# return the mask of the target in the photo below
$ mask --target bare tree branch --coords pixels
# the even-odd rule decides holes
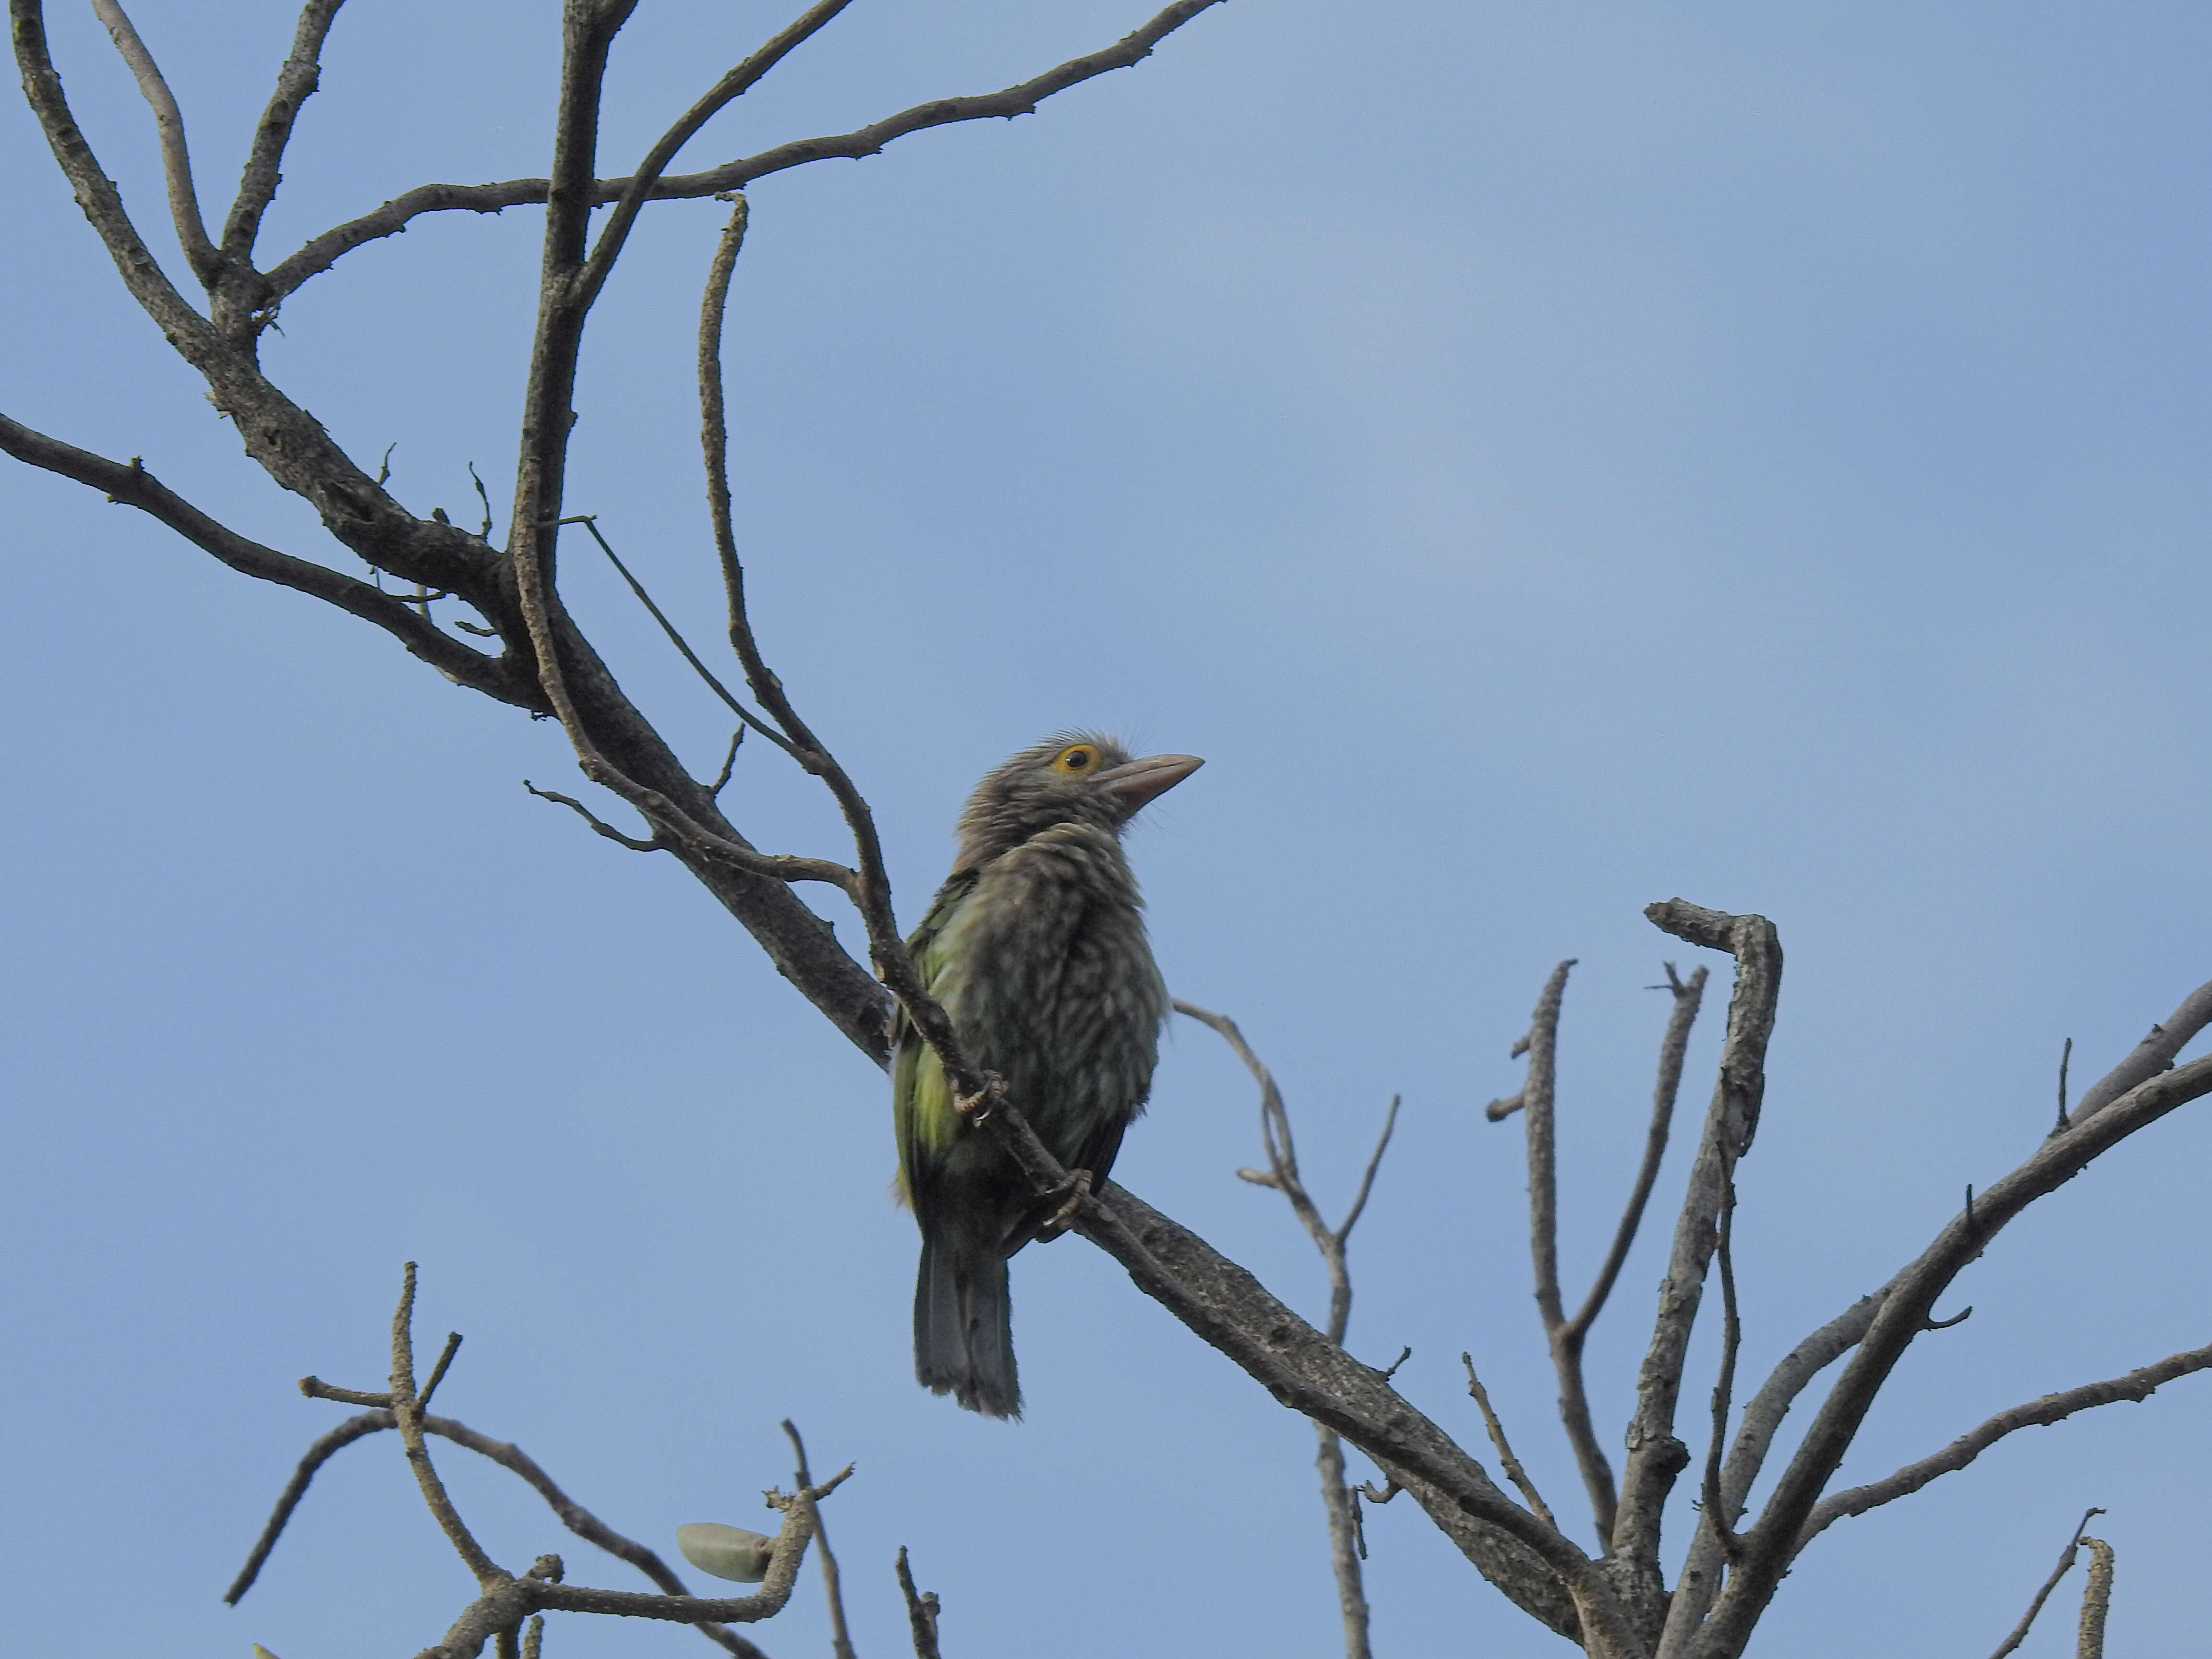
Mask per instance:
[[[1556,1530],[1505,1498],[1479,1465],[1386,1382],[1382,1373],[1358,1363],[1267,1292],[1251,1274],[1118,1186],[1107,1182],[1073,1199],[1073,1227],[1123,1265],[1139,1287],[1263,1385],[1280,1403],[1334,1429],[1376,1462],[1389,1478],[1412,1493],[1472,1562],[1525,1611],[1606,1658],[1641,1652],[1612,1591],[1592,1561]],[[984,1118],[1038,1194],[1066,1192],[1066,1174],[1011,1103],[1000,1102]]]
[[[653,836],[642,838],[630,836],[601,819],[580,801],[562,793],[538,789],[531,781],[526,778],[523,781],[526,791],[534,797],[568,808],[578,816],[597,834],[632,851],[650,853],[665,850],[668,844],[657,831]]]
[[[788,1495],[771,1490],[765,1501],[783,1514],[783,1522],[772,1545],[766,1577],[759,1591],[744,1597],[702,1598],[679,1595],[653,1595],[581,1587],[528,1577],[496,1583],[466,1609],[438,1645],[424,1650],[418,1659],[468,1659],[501,1629],[514,1627],[532,1613],[563,1611],[693,1624],[757,1622],[775,1616],[787,1604],[805,1554],[815,1504],[841,1483],[849,1470],[803,1493]]]
[[[2179,1107],[2212,1091],[2212,1056],[2152,1076],[2092,1115],[2078,1114],[2068,1132],[2050,1137],[2019,1167],[1975,1196],[1973,1215],[1959,1215],[1895,1280],[1751,1531],[1745,1534],[1746,1552],[1717,1602],[1695,1651],[1699,1659],[1735,1659],[1796,1550],[1798,1537],[1882,1385],[1911,1342],[1921,1334],[1936,1299],[2007,1224],[2031,1203],[2053,1191],[2112,1146]]]
[[[1992,1444],[2022,1428],[2052,1425],[2080,1411],[2124,1401],[2141,1402],[2161,1386],[2181,1376],[2212,1368],[2212,1346],[2176,1354],[2118,1377],[2088,1383],[2047,1395],[1995,1415],[1936,1453],[1897,1470],[1883,1480],[1830,1495],[1815,1505],[1801,1528],[1793,1554],[1836,1520],[1859,1514],[1918,1490],[1942,1475],[1966,1468]]]
[[[895,1561],[895,1572],[908,1609],[915,1659],[941,1659],[937,1634],[940,1605],[935,1592],[918,1592],[910,1570],[906,1547],[901,1545]]]
[[[993,94],[929,100],[846,134],[793,141],[700,173],[660,177],[646,193],[647,200],[702,198],[738,190],[769,174],[824,159],[860,159],[876,155],[896,139],[932,127],[978,119],[1013,118],[1032,112],[1043,100],[1090,79],[1141,62],[1164,37],[1219,0],[1178,0],[1112,46],[1068,61],[1037,76]],[[268,277],[276,295],[287,295],[356,246],[404,229],[410,220],[426,212],[464,210],[483,213],[548,201],[550,180],[530,179],[475,185],[434,184],[412,188],[373,211],[322,233],[272,270]],[[591,186],[593,205],[621,200],[630,179],[600,179]]]
[[[1789,1408],[1819,1373],[1862,1340],[1888,1290],[1865,1297],[1803,1340],[1779,1363],[1746,1408],[1721,1479],[1723,1508],[1732,1517],[1739,1514]],[[1682,1659],[1718,1591],[1725,1556],[1723,1540],[1701,1520],[1668,1604],[1668,1614],[1656,1650],[1656,1659]]]
[[[636,1569],[672,1597],[688,1596],[686,1584],[653,1550],[617,1532],[567,1495],[538,1463],[514,1443],[493,1439],[454,1419],[425,1414],[422,1419],[422,1431],[450,1441],[510,1470],[536,1491],[569,1531]],[[390,1395],[336,1389],[312,1377],[301,1380],[301,1390],[310,1397],[370,1404],[374,1407],[344,1421],[311,1444],[278,1499],[263,1532],[223,1600],[234,1605],[252,1585],[319,1469],[344,1447],[371,1434],[399,1426]],[[764,1659],[756,1646],[719,1624],[709,1621],[699,1624],[702,1632],[740,1659]],[[802,1481],[801,1490],[824,1492],[846,1478],[843,1474],[818,1488]]]
[[[2005,1659],[2021,1646],[2045,1602],[2077,1559],[2089,1520],[2106,1511],[2094,1507],[2086,1511],[2054,1570],[2036,1594],[2021,1619],[1993,1654],[1990,1659]]]
[[[1470,1352],[1463,1352],[1462,1358],[1467,1372],[1468,1394],[1475,1401],[1483,1417],[1486,1431],[1499,1457],[1501,1468],[1538,1516],[1556,1528],[1556,1519],[1512,1451],[1507,1436],[1473,1364]]]
[[[1679,1212],[1650,1344],[1638,1369],[1637,1407],[1627,1432],[1628,1455],[1612,1543],[1613,1565],[1648,1644],[1658,1641],[1667,1614],[1658,1553],[1662,1511],[1675,1480],[1689,1461],[1688,1449],[1673,1433],[1688,1346],[1735,1163],[1750,1145],[1764,1092],[1764,1059],[1775,1017],[1784,957],[1773,925],[1761,915],[1729,915],[1676,899],[1653,905],[1645,913],[1655,925],[1695,945],[1729,951],[1736,957],[1736,974],[1717,1083]]]
[[[1715,1246],[1723,1293],[1723,1326],[1722,1354],[1711,1400],[1712,1423],[1702,1486],[1703,1507],[1708,1528],[1717,1539],[1726,1559],[1733,1560],[1740,1549],[1733,1527],[1738,1513],[1727,1499],[1723,1488],[1723,1448],[1726,1442],[1741,1332],[1732,1258],[1732,1220],[1736,1200],[1732,1178],[1725,1184]]]
[[[596,515],[574,514],[562,522],[582,525],[628,586],[686,662],[714,694],[740,720],[739,736],[745,728],[754,730],[796,759],[798,751],[789,739],[735,697],[691,648],[686,640],[611,546],[597,526]]]
[[[811,1517],[823,1572],[831,1629],[833,1659],[855,1659],[842,1601],[840,1571],[817,1510]],[[803,1441],[794,1424],[787,1418],[781,1424],[791,1443],[794,1452],[796,1490],[804,1495],[813,1487]]]
[[[249,268],[262,219],[280,184],[282,162],[300,107],[319,86],[320,50],[342,0],[307,0],[301,13],[291,50],[279,72],[271,96],[258,125],[241,179],[240,188],[225,223],[221,252],[235,266]]]
[[[2212,981],[2192,992],[2165,1022],[2153,1026],[2149,1033],[2112,1071],[2085,1091],[2073,1113],[2072,1125],[2094,1116],[2138,1084],[2169,1068],[2182,1048],[2212,1021]]]
[[[1613,1472],[1594,1430],[1581,1364],[1583,1331],[1574,1328],[1565,1316],[1559,1273],[1555,1106],[1557,1036],[1565,983],[1575,962],[1571,959],[1559,963],[1540,994],[1527,1034],[1514,1048],[1529,1057],[1526,1082],[1515,1099],[1524,1117],[1528,1162],[1531,1247],[1536,1302],[1559,1385],[1560,1416],[1585,1487],[1601,1547],[1611,1538],[1617,1502]],[[1495,1103],[1488,1114],[1496,1121],[1509,1103]]]
[[[213,291],[223,274],[224,258],[209,240],[199,210],[181,112],[155,62],[118,0],[91,0],[92,6],[134,76],[155,119],[173,223],[190,267],[203,286]]]
[[[682,148],[714,115],[748,91],[789,53],[837,15],[851,0],[820,0],[719,81],[656,142],[624,185],[577,278],[579,301],[587,307],[596,297],[619,255],[648,192]]]
[[[464,1340],[459,1333],[450,1333],[428,1378],[420,1391],[418,1405],[426,1412],[434,1395],[444,1378]]]
[[[110,500],[143,511],[235,571],[308,594],[383,629],[410,652],[453,681],[505,703],[536,713],[547,712],[541,692],[508,659],[490,657],[443,633],[407,605],[365,581],[262,545],[225,527],[161,484],[135,458],[126,465],[87,452],[0,416],[0,450],[30,465],[104,492]]]
[[[1401,1101],[1395,1096],[1351,1205],[1339,1226],[1329,1228],[1302,1180],[1288,1112],[1271,1071],[1250,1048],[1234,1019],[1177,999],[1174,1009],[1218,1032],[1238,1056],[1260,1087],[1263,1142],[1270,1169],[1263,1179],[1249,1170],[1239,1174],[1282,1193],[1322,1257],[1332,1291],[1327,1338],[1341,1347],[1346,1334],[1352,1296],[1346,1251],[1350,1236],[1367,1205],[1379,1166],[1391,1139]],[[1362,1529],[1356,1493],[1346,1480],[1340,1437],[1331,1428],[1316,1422],[1317,1458],[1348,1659],[1370,1659],[1370,1610],[1364,1589]],[[1539,1508],[1538,1512],[1548,1524],[1552,1518]]]
[[[396,1426],[396,1419],[388,1409],[366,1412],[340,1424],[311,1443],[277,1500],[272,1514],[242,1568],[223,1595],[226,1604],[235,1605],[253,1584],[316,1474],[329,1459],[348,1444],[380,1430]]]
[[[2076,1659],[2103,1659],[2105,1631],[2110,1606],[2116,1557],[2111,1546],[2103,1540],[2085,1536],[2081,1542],[2092,1551],[2092,1563],[2088,1572],[2078,1632]]]
[[[1583,1303],[1565,1327],[1578,1355],[1582,1343],[1607,1301],[1634,1241],[1668,1143],[1690,1034],[1700,1008],[1709,969],[1700,964],[1686,981],[1679,978],[1672,963],[1664,964],[1674,1006],[1662,1039],[1644,1158],[1608,1253]]]
[[[426,1503],[448,1540],[483,1589],[512,1580],[512,1576],[491,1560],[459,1516],[429,1458],[422,1427],[422,1415],[415,1382],[412,1353],[411,1323],[416,1279],[416,1263],[404,1263],[401,1297],[392,1322],[392,1408],[407,1458]]]
[[[176,350],[207,380],[215,406],[233,419],[247,452],[279,484],[311,501],[335,538],[378,568],[429,587],[463,594],[500,623],[496,559],[480,541],[456,527],[411,517],[343,453],[318,421],[283,395],[261,374],[248,349],[228,338],[183,299],[151,256],[73,118],[47,48],[40,0],[9,0],[13,40],[27,97],[77,202],[109,252],[126,288]]]

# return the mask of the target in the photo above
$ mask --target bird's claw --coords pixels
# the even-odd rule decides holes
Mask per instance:
[[[1093,1184],[1092,1173],[1086,1170],[1075,1170],[1054,1187],[1049,1195],[1065,1194],[1064,1202],[1040,1226],[1036,1236],[1037,1242],[1048,1243],[1067,1231],[1073,1225],[1083,1202],[1091,1194]]]
[[[1006,1097],[1005,1079],[995,1073],[987,1072],[983,1075],[983,1087],[973,1094],[955,1094],[953,1104],[957,1114],[978,1125],[988,1121],[995,1107]]]

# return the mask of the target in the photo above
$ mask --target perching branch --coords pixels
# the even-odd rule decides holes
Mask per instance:
[[[1642,1651],[1595,1564],[1552,1527],[1506,1498],[1474,1460],[1388,1384],[1381,1372],[1360,1364],[1267,1292],[1249,1273],[1113,1182],[1075,1197],[1073,1227],[1124,1266],[1138,1286],[1265,1387],[1282,1404],[1335,1431],[1376,1461],[1388,1477],[1409,1492],[1476,1566],[1525,1611],[1607,1659]],[[1001,1102],[984,1120],[1039,1194],[1067,1193],[1066,1171],[1042,1144],[1013,1103]]]

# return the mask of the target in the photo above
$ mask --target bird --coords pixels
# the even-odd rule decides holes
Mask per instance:
[[[979,782],[959,818],[956,862],[908,943],[921,984],[946,1011],[970,1064],[1004,1080],[1006,1096],[1064,1168],[1105,1180],[1129,1124],[1146,1103],[1170,997],[1147,941],[1139,893],[1120,837],[1135,812],[1200,767],[1199,757],[1170,752],[1133,759],[1121,742],[1101,733],[1068,731],[1016,754]],[[1018,1418],[1022,1401],[1012,1340],[1007,1261],[1054,1220],[1059,1200],[1038,1195],[997,1139],[959,1109],[939,1060],[902,1013],[894,1014],[892,1079],[901,1189],[922,1236],[914,1314],[916,1380],[966,1409],[996,1418]]]

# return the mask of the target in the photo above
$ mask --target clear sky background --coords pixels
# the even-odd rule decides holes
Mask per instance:
[[[1234,1013],[1287,1090],[1310,1177],[1333,1210],[1395,1091],[1406,1102],[1373,1210],[1355,1240],[1352,1344],[1473,1448],[1457,1356],[1476,1355],[1535,1479],[1565,1515],[1578,1506],[1528,1290],[1521,1135],[1480,1108],[1519,1085],[1508,1050],[1556,961],[1576,957],[1562,1039],[1565,1261],[1587,1283],[1634,1163],[1665,999],[1644,988],[1699,957],[1640,915],[1679,896],[1775,918],[1788,950],[1765,1123],[1741,1177],[1746,1363],[1753,1376],[1906,1259],[2049,1127],[2063,1040],[2098,1075],[2212,970],[2207,14],[2178,3],[1239,3],[1210,11],[1152,58],[1051,102],[762,181],[734,292],[729,359],[741,531],[771,659],[878,805],[909,922],[945,866],[973,780],[1010,750],[1071,723],[1207,757],[1207,769],[1147,812],[1132,841],[1170,985]],[[675,1525],[766,1522],[757,1494],[790,1474],[777,1419],[806,1430],[817,1467],[858,1462],[829,1515],[866,1659],[904,1650],[889,1560],[902,1542],[957,1656],[1340,1652],[1309,1432],[1079,1241],[1015,1266],[1027,1420],[1018,1427],[957,1413],[910,1380],[912,1236],[886,1193],[893,1161],[880,1075],[835,1036],[678,867],[594,838],[520,781],[574,787],[561,737],[452,687],[374,629],[234,575],[143,517],[12,462],[0,471],[4,1250],[11,1401],[0,1418],[0,1628],[15,1652],[240,1654],[258,1640],[286,1659],[410,1653],[471,1594],[386,1439],[349,1449],[318,1484],[259,1586],[236,1611],[217,1601],[298,1455],[344,1408],[301,1401],[293,1380],[378,1387],[404,1260],[421,1262],[421,1341],[468,1335],[439,1405],[517,1442],[611,1523],[667,1550]],[[2172,1651],[2212,1618],[2212,1380],[2017,1437],[1917,1498],[1838,1526],[1802,1560],[1753,1651],[1826,1658],[1987,1651],[2090,1504],[2120,1553],[2114,1652]],[[1844,1470],[1848,1482],[1926,1454],[1999,1408],[2204,1343],[2211,1119],[2191,1109],[2030,1212],[1955,1290],[1972,1319],[1924,1339]],[[504,531],[539,214],[445,215],[361,250],[287,305],[265,361],[403,499],[473,523],[472,461]],[[124,296],[27,113],[0,102],[0,288],[9,295],[0,410],[157,475],[246,533],[312,556],[343,557],[240,453],[190,374]],[[408,186],[542,173],[556,49],[554,8],[356,0],[333,33],[262,247],[269,257]],[[704,641],[715,599],[689,386],[696,301],[723,209],[654,207],[601,306],[580,388],[571,510],[592,513]],[[1142,20],[1109,0],[857,5],[687,152],[687,166],[848,129],[929,96],[996,88],[1098,46]],[[1237,1182],[1259,1160],[1249,1086],[1209,1034],[1175,1033],[1116,1175],[1318,1316],[1316,1262],[1273,1196]],[[292,15],[268,0],[141,1],[137,16],[191,122],[203,195],[224,204]],[[1409,1503],[1370,1516],[1378,1653],[1565,1653],[1468,1569]],[[605,125],[615,172],[784,14],[651,0],[621,39]],[[151,123],[88,11],[58,5],[54,45],[70,95],[142,226],[181,274],[160,207]],[[702,691],[581,545],[565,566],[626,686],[710,770],[726,734]],[[628,1586],[504,1474],[453,1451],[441,1460],[490,1548]],[[1596,1409],[1615,1446],[1660,1271],[1663,1224],[1633,1258],[1591,1351]],[[765,847],[836,854],[835,820],[807,781],[748,749],[732,798]],[[703,1652],[699,1638],[570,1618],[549,1651]],[[812,1577],[757,1635],[777,1659],[828,1650]],[[1692,1123],[1711,1084],[1725,962],[1685,1085]],[[1685,1394],[1693,1439],[1713,1349],[1702,1343]],[[2027,1651],[2069,1651],[2058,1610]]]

